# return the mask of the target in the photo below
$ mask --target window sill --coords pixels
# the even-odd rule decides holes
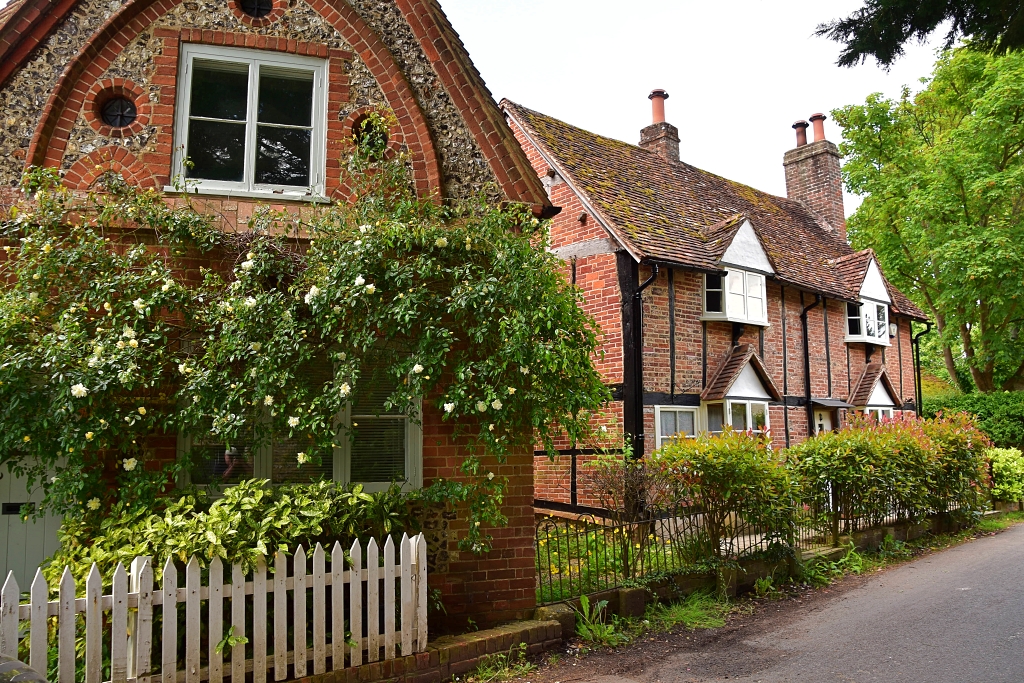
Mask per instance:
[[[892,343],[887,340],[883,341],[877,338],[861,337],[852,337],[848,336],[843,340],[847,343],[863,343],[886,347],[890,347]]]
[[[749,320],[736,317],[731,317],[722,315],[710,314],[705,314],[699,319],[704,322],[722,322],[735,323],[767,328],[771,326],[768,322],[764,321]]]
[[[192,195],[215,196],[230,198],[246,198],[259,199],[270,202],[280,202],[284,201],[320,204],[332,204],[331,200],[320,195],[263,191],[234,190],[219,188],[190,187],[185,190],[171,186],[164,186],[163,192],[184,195]]]

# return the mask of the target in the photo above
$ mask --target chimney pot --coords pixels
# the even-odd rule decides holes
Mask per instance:
[[[796,130],[797,147],[801,147],[807,145],[807,128],[809,127],[809,123],[804,120],[799,120],[793,124],[792,128]]]
[[[814,142],[825,141],[824,126],[824,121],[826,120],[826,116],[822,113],[815,113],[809,119],[813,126]]]
[[[652,102],[652,114],[653,124],[663,123],[666,121],[665,110],[665,100],[669,99],[669,94],[664,89],[655,89],[650,93],[649,98]]]

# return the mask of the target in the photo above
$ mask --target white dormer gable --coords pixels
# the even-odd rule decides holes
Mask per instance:
[[[895,401],[886,389],[883,382],[879,381],[876,384],[868,401],[868,406],[875,407],[892,407],[896,405]]]
[[[748,362],[743,368],[728,392],[727,397],[732,398],[740,398],[772,400],[771,396],[766,390],[763,384],[755,371]]]
[[[865,277],[860,292],[861,297],[881,302],[892,303],[880,270],[875,260],[871,259],[869,263]]]
[[[749,220],[745,220],[737,232],[721,260],[722,264],[773,275],[775,272]]]

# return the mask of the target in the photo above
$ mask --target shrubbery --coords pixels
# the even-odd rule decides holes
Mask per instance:
[[[991,464],[992,482],[991,496],[996,500],[1013,502],[1018,501],[1024,501],[1024,454],[1016,448],[1003,449],[994,448],[986,452]]]
[[[962,412],[978,417],[978,427],[989,437],[996,447],[1024,449],[1024,392],[1005,392],[1001,393],[977,393],[953,396],[946,396],[937,400],[924,400],[923,413],[925,417],[933,417],[940,413],[947,414]]]

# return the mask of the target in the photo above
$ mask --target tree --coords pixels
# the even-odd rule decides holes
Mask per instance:
[[[950,26],[945,38],[945,48],[950,49],[958,38],[969,38],[975,46],[1001,54],[1024,45],[1024,14],[1020,0],[866,0],[863,7],[847,17],[819,25],[816,34],[845,44],[837,63],[841,66],[853,66],[873,56],[881,66],[888,68],[903,54],[905,44],[912,39],[922,42],[942,24],[948,22]]]
[[[949,378],[957,381],[957,348],[976,388],[985,392],[1024,389],[1024,341],[1020,334],[1024,317],[1024,154],[1024,54],[1014,53],[999,57],[962,48],[942,55],[924,89],[913,97],[907,90],[898,101],[871,95],[863,105],[851,105],[832,113],[843,129],[844,179],[849,190],[866,198],[848,223],[852,243],[859,248],[872,247],[891,280],[930,313],[942,338],[942,351]]]

